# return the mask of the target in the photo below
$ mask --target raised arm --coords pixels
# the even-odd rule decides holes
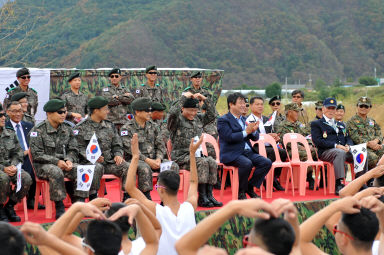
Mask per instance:
[[[196,162],[195,153],[201,144],[203,140],[203,135],[202,135],[199,140],[195,145],[192,138],[191,140],[190,147],[190,182],[187,201],[192,204],[192,205],[195,211],[197,207],[198,193],[197,191],[198,187],[198,179]]]

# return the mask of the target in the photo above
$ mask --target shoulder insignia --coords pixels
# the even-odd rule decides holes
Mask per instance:
[[[140,94],[140,89],[137,89],[136,92],[136,94]]]
[[[31,88],[30,89],[36,93],[37,95],[37,91],[35,89]]]
[[[73,134],[76,135],[78,135],[79,131],[80,130],[73,130]]]
[[[14,87],[10,89],[9,88],[8,93],[12,91],[16,88],[18,87]]]
[[[35,131],[30,133],[30,137],[37,137],[38,136],[38,132]]]
[[[159,87],[161,85],[159,84],[155,84],[155,86]]]
[[[121,136],[127,136],[128,134],[128,130],[122,130],[121,132]]]
[[[141,86],[145,86],[145,84],[141,84]]]
[[[186,91],[190,89],[192,87],[188,87],[183,90]]]

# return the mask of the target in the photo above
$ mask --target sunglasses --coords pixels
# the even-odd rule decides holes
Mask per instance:
[[[203,77],[201,76],[197,76],[192,78],[193,79],[194,78],[199,79]]]
[[[110,78],[119,78],[121,76],[119,75],[111,75]]]
[[[272,102],[271,105],[274,106],[278,106],[282,103],[278,102]]]
[[[363,108],[368,109],[371,107],[367,105],[359,105],[359,108]]]
[[[155,189],[162,188],[166,189],[166,187],[161,185],[155,184]]]
[[[249,106],[249,104],[246,104],[247,109]]]
[[[292,96],[292,98],[303,98],[300,96]]]
[[[82,247],[84,248],[88,248],[89,249],[94,253],[95,253],[95,251],[90,245],[85,242],[84,237],[81,242]]]
[[[342,234],[348,237],[349,239],[354,240],[354,238],[348,234],[340,230],[338,230],[337,224],[335,224],[332,231],[334,236],[337,232],[338,233]]]
[[[157,76],[157,72],[148,72],[148,74],[156,74]]]
[[[62,114],[64,114],[68,112],[65,110],[60,110],[56,112],[61,115]]]
[[[0,118],[7,116],[6,115],[6,113],[0,113]]]
[[[26,79],[31,79],[31,76],[21,76],[20,78],[25,80]]]
[[[322,110],[322,108],[316,108],[316,110]]]
[[[252,247],[258,247],[258,246],[254,244],[249,241],[249,235],[245,235],[243,238],[242,242],[243,244],[243,248],[245,248],[249,246]]]

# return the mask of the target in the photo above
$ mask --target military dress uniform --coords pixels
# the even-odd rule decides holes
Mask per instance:
[[[11,101],[11,97],[15,94],[18,93],[23,92],[27,93],[28,107],[28,112],[27,110],[28,115],[33,116],[36,114],[38,105],[38,95],[36,90],[30,87],[27,88],[27,91],[23,91],[20,86],[8,90],[8,91],[3,104],[6,108]]]
[[[67,120],[74,122],[74,117],[73,119],[72,113],[78,113],[82,115],[84,117],[87,113],[87,108],[88,96],[83,93],[79,90],[78,94],[75,94],[70,88],[69,90],[65,92],[61,95],[61,100],[65,101],[68,113],[67,114]]]
[[[0,206],[4,204],[9,196],[9,203],[14,205],[27,195],[30,187],[32,183],[32,179],[28,173],[22,169],[21,172],[21,189],[16,193],[17,181],[17,172],[15,175],[11,176],[4,172],[4,168],[12,165],[17,166],[20,162],[22,165],[24,155],[17,138],[15,131],[11,128],[6,128],[1,128],[0,143]],[[11,190],[11,183],[15,185],[15,189]]]
[[[96,165],[102,166],[104,174],[112,174],[122,179],[123,183],[125,183],[127,171],[128,171],[129,165],[125,160],[120,165],[116,165],[113,157],[119,156],[123,158],[123,153],[122,142],[113,123],[107,120],[103,120],[99,123],[92,120],[90,116],[89,116],[74,127],[73,130],[76,139],[78,143],[78,147],[80,151],[80,162],[89,163],[86,156],[86,149],[94,133],[95,133],[101,150],[104,161],[101,163],[96,163]]]

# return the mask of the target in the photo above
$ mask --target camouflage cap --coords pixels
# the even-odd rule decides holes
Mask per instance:
[[[164,105],[158,102],[153,102],[151,106],[153,111],[164,111],[166,108]]]
[[[286,105],[285,106],[285,111],[291,110],[299,112],[301,109],[296,103],[291,103]]]
[[[360,97],[357,102],[358,107],[360,105],[365,105],[369,106],[373,105],[371,103],[371,99],[367,97]]]
[[[108,77],[109,77],[113,74],[119,74],[120,75],[121,74],[121,70],[119,68],[115,68],[113,69],[108,73]]]
[[[139,97],[141,98],[136,98],[131,104],[132,110],[135,111],[144,111],[151,110],[151,107],[152,103],[150,99],[146,97]]]
[[[157,72],[157,67],[154,65],[146,67],[145,72],[147,73],[152,70],[156,70]]]
[[[202,73],[199,71],[192,73],[191,77],[189,78],[201,78],[202,77]]]
[[[318,109],[322,109],[323,105],[323,101],[317,101],[315,104],[315,108]]]
[[[43,110],[46,112],[55,112],[65,107],[65,101],[58,99],[51,99],[44,105]]]
[[[18,101],[23,98],[27,97],[28,94],[25,92],[21,92],[17,93],[13,95],[12,95],[11,99],[12,103],[14,101]]]
[[[97,96],[92,98],[88,101],[88,107],[91,109],[99,109],[107,105],[108,104],[108,100],[105,98],[101,96]]]
[[[191,98],[187,98],[183,105],[183,108],[199,108],[199,101],[197,99]]]
[[[16,73],[16,77],[18,78],[24,75],[28,75],[27,74],[29,75],[30,73],[29,69],[24,67],[24,68],[19,69]]]
[[[68,79],[68,82],[70,82],[74,79],[80,77],[80,73],[78,72],[71,74]]]

